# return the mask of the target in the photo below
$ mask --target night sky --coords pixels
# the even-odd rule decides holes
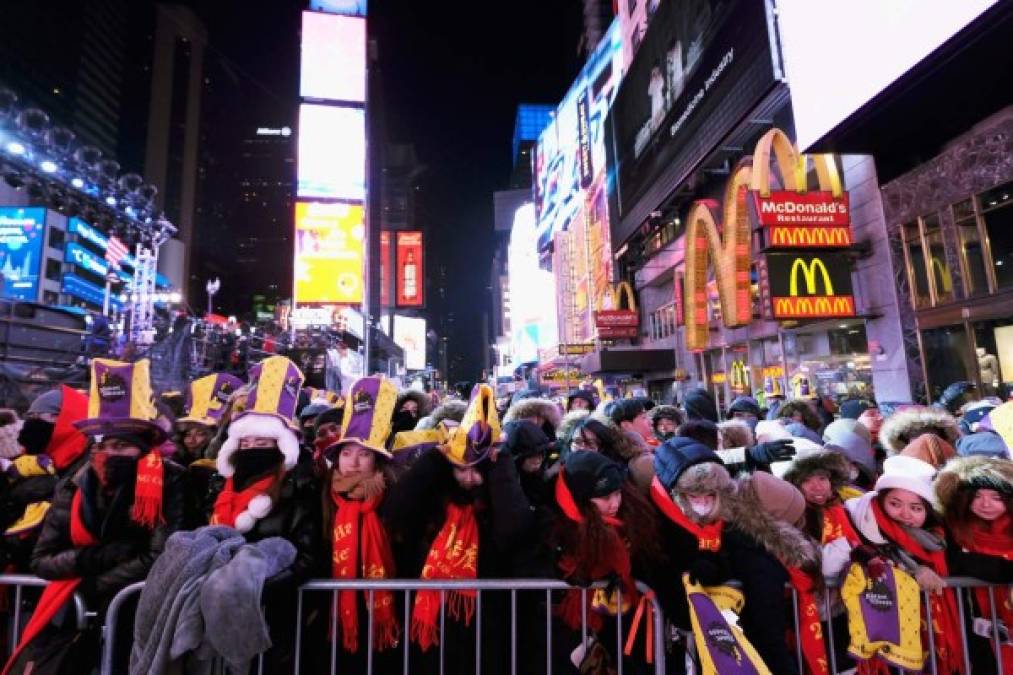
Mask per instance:
[[[390,141],[414,143],[420,161],[429,168],[423,178],[425,213],[436,250],[430,261],[445,260],[448,270],[448,311],[455,314],[449,349],[452,378],[474,380],[482,366],[480,313],[487,309],[492,233],[492,191],[508,187],[513,126],[518,102],[558,104],[580,66],[581,4],[576,0],[519,0],[498,4],[460,2],[423,3],[405,0],[370,2],[370,21],[378,41],[387,131]],[[298,27],[303,2],[261,2],[253,12],[249,2],[194,2],[207,21],[213,50],[236,64],[240,76],[257,82],[265,98],[249,108],[259,115],[285,114],[298,94]]]

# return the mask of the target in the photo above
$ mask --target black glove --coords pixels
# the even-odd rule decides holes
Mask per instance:
[[[778,440],[760,443],[748,449],[748,457],[753,465],[768,465],[774,462],[788,460],[795,456],[795,451],[792,439],[781,439]]]
[[[133,544],[125,542],[112,542],[107,544],[85,547],[78,553],[76,561],[77,571],[83,576],[97,575],[135,556],[135,549]]]
[[[726,576],[723,565],[716,558],[714,554],[701,553],[696,556],[687,569],[691,583],[698,583],[703,586],[714,586],[719,584],[726,580]]]

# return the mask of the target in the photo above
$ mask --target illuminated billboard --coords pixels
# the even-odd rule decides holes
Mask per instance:
[[[426,366],[426,319],[406,316],[395,314],[393,318],[393,341],[404,350],[405,360],[405,369],[410,370],[423,370]]]
[[[416,231],[404,231],[396,233],[396,291],[397,307],[421,307],[424,303],[423,251],[422,242],[422,232]]]
[[[553,274],[540,268],[537,250],[532,245],[536,228],[534,208],[530,203],[522,206],[516,211],[510,237],[507,263],[509,282],[511,341],[511,353],[515,367],[523,363],[539,360],[539,350],[551,347],[555,348],[559,341],[556,300],[557,295]]]
[[[391,307],[390,293],[391,277],[391,261],[390,257],[391,239],[389,231],[383,230],[380,234],[380,258],[381,262],[380,269],[381,307]]]
[[[303,104],[300,109],[298,152],[298,197],[303,198],[323,198],[361,201],[365,199],[366,138],[365,123],[365,113],[363,109],[311,104]]]
[[[297,202],[295,211],[296,245],[295,272],[295,304],[322,303],[361,303],[363,296],[363,272],[365,227],[363,206],[334,203]]]
[[[366,87],[366,22],[364,18],[312,12],[303,12],[300,93],[302,97],[361,103],[365,101]]]
[[[310,9],[313,10],[344,15],[365,17],[367,14],[368,4],[368,0],[310,0]]]
[[[0,207],[0,296],[5,298],[28,301],[37,301],[39,276],[45,230],[46,209],[40,207],[22,208],[18,207]]]
[[[538,249],[546,248],[556,233],[565,230],[583,206],[586,191],[605,169],[606,153],[604,138],[604,121],[618,89],[624,69],[622,42],[619,22],[615,21],[606,33],[557,109],[553,120],[539,137],[535,154],[535,204],[538,227]]]

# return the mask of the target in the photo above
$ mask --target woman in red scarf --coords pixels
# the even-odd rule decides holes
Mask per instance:
[[[1009,585],[1013,578],[1013,461],[988,457],[976,456],[956,459],[948,463],[937,479],[935,487],[950,537],[947,555],[951,575],[977,578],[999,586],[994,591],[995,606],[1000,620],[1007,630],[1013,629],[1013,588]],[[997,672],[990,624],[987,641],[972,630],[968,631],[971,663],[980,664],[983,672]],[[973,615],[968,620],[973,628],[975,618],[991,624],[993,616],[988,590],[976,589],[969,593],[972,599]],[[1013,672],[1013,641],[1007,638],[1000,651],[1005,672]]]
[[[661,555],[658,543],[656,522],[653,510],[632,482],[627,480],[623,467],[597,452],[575,451],[569,455],[556,482],[555,497],[560,514],[552,533],[554,548],[559,554],[557,566],[562,578],[576,586],[586,586],[599,581],[610,581],[610,588],[587,592],[585,621],[589,632],[603,636],[595,646],[578,646],[570,655],[573,666],[603,658],[602,647],[614,667],[621,655],[616,653],[615,618],[620,613],[632,619],[641,599],[634,582],[638,573],[658,566]],[[650,614],[640,609],[641,620],[625,622],[623,634],[626,638],[627,668],[631,670],[648,658],[643,645],[635,649],[629,633],[649,635]],[[569,630],[579,632],[582,627],[582,591],[575,589],[567,592],[555,611]],[[637,631],[632,624],[642,624]]]
[[[390,463],[391,455],[380,442],[390,433],[391,410],[375,404],[352,409],[349,424],[352,432],[323,450],[322,456],[328,467],[325,473],[322,494],[325,540],[330,544],[333,579],[385,579],[396,577],[388,532],[378,512],[394,476]],[[336,634],[341,646],[338,657],[338,671],[363,672],[367,664],[369,623],[368,594],[342,590],[338,596],[337,614],[332,619],[332,637]],[[402,628],[399,622],[395,594],[388,591],[375,591],[372,598],[373,639],[374,661],[378,670],[385,672],[396,667],[395,661],[386,664],[382,659],[397,657]],[[353,384],[352,393],[374,387],[382,391],[373,400],[383,403],[383,390],[389,389],[392,396],[396,393],[392,385],[378,378],[365,378]]]
[[[884,461],[884,474],[878,479],[874,491],[845,503],[856,529],[866,543],[855,549],[854,557],[868,563],[870,572],[881,562],[889,562],[902,568],[916,580],[923,591],[927,592],[931,605],[937,672],[943,674],[964,673],[964,656],[960,636],[959,614],[955,590],[946,588],[945,578],[952,575],[947,561],[945,532],[933,506],[935,498],[933,482],[937,471],[931,464],[911,456],[895,455]],[[928,650],[929,640],[923,629],[922,641],[923,649]],[[929,670],[929,658],[926,654],[925,669]],[[923,627],[925,611],[923,602]]]

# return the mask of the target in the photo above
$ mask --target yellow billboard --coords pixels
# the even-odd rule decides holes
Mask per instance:
[[[295,214],[295,235],[296,243],[294,300],[296,304],[323,303],[357,304],[362,302],[365,225],[363,205],[310,202],[297,202]]]

